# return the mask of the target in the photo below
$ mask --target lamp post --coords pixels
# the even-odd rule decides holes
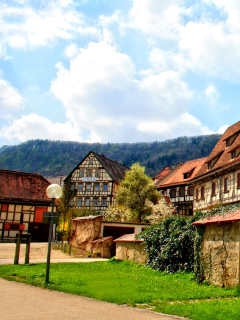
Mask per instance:
[[[50,282],[49,281],[49,277],[50,261],[51,249],[51,245],[53,230],[53,218],[54,204],[54,200],[60,198],[62,194],[62,189],[59,185],[55,184],[50,184],[46,190],[47,197],[48,196],[52,201],[52,206],[51,210],[50,227],[49,231],[48,250],[47,257],[46,276],[46,283]]]

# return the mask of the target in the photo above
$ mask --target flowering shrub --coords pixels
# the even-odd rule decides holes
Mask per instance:
[[[150,222],[152,224],[157,224],[161,221],[162,221],[171,216],[172,216],[175,211],[175,209],[171,203],[168,204],[164,196],[161,196],[157,203],[155,204],[149,201],[145,204],[151,209],[151,213],[150,215],[146,217],[146,220]]]
[[[125,206],[120,206],[112,207],[114,206],[109,206],[103,214],[103,220],[111,222],[133,222],[134,220],[133,214],[130,209],[123,207]]]

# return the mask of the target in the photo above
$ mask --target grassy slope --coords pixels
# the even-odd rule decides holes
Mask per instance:
[[[150,308],[155,311],[187,317],[191,319],[201,320],[240,319],[240,294],[238,289],[227,289],[204,285],[199,285],[193,281],[193,274],[168,274],[159,272],[133,263],[125,262],[110,261],[108,262],[99,262],[83,264],[65,263],[51,264],[49,289],[57,290],[75,294],[94,298],[94,299],[144,308]],[[38,286],[45,287],[45,264],[34,264],[34,265],[0,266],[0,276],[10,280],[14,280]]]

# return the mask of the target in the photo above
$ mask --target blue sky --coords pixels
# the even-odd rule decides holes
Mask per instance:
[[[0,4],[0,138],[0,146],[20,143],[32,139],[43,139],[88,142],[132,142],[164,140],[182,136],[190,136],[215,133],[223,133],[228,126],[240,120],[239,110],[240,88],[240,2],[236,0],[120,0],[2,0]]]

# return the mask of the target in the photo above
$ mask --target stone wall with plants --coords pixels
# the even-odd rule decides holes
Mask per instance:
[[[231,287],[239,285],[239,251],[240,229],[240,222],[231,222],[233,223],[210,224],[205,226],[201,248],[202,252],[201,256],[204,279],[209,283],[219,286],[224,287]]]
[[[196,281],[201,282],[206,281],[220,286],[231,285],[228,279],[229,277],[228,272],[226,271],[229,266],[230,261],[236,260],[236,240],[237,235],[234,226],[233,230],[226,233],[226,231],[230,226],[229,224],[225,226],[210,226],[206,227],[206,225],[196,227],[195,233],[194,250],[194,270]],[[224,215],[230,212],[233,212],[240,208],[240,204],[233,204],[231,205],[217,205],[203,213],[199,212],[196,213],[196,217],[201,218],[216,215]],[[229,271],[232,277],[235,271]]]

